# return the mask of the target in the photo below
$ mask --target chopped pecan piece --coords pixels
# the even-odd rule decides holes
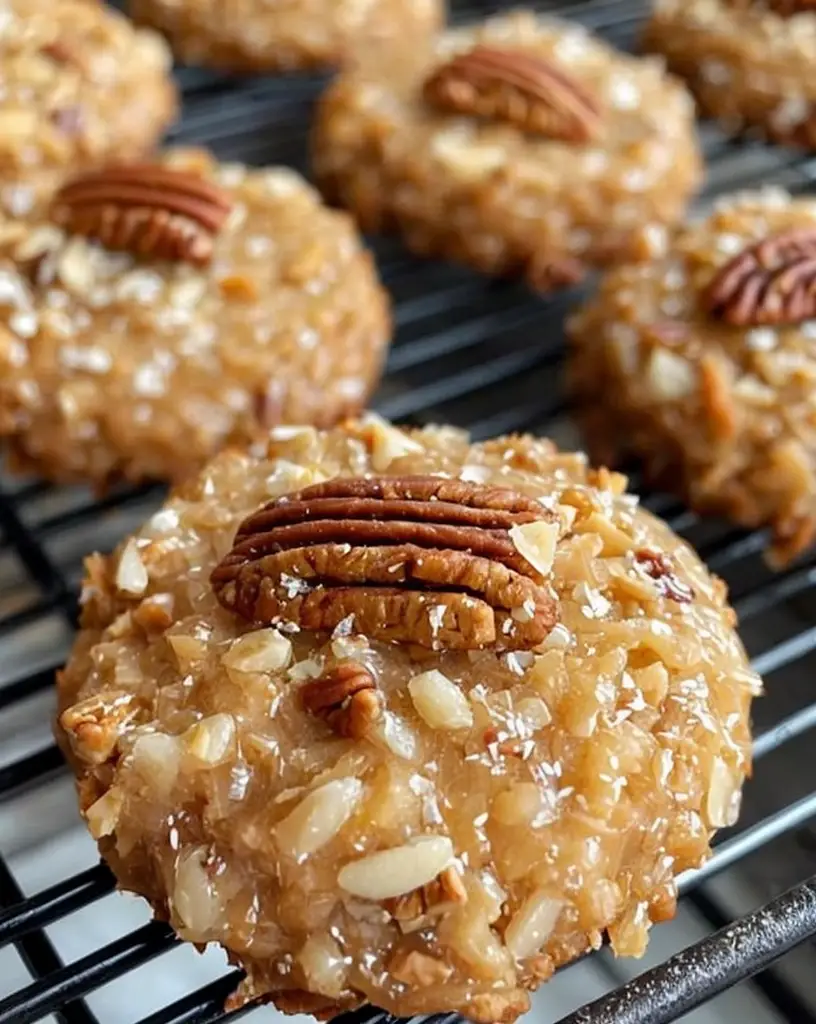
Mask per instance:
[[[457,905],[465,904],[469,897],[460,873],[454,867],[448,867],[432,882],[420,888],[383,902],[383,906],[397,922],[403,932],[408,933],[419,930]]]
[[[109,249],[127,251],[137,255],[202,264],[207,263],[213,254],[213,238],[222,227],[231,209],[231,201],[226,193],[198,175],[159,165],[147,164],[121,165],[113,164],[99,170],[83,174],[71,180],[57,192],[52,211],[54,221],[71,233],[96,239]]]
[[[816,228],[798,228],[779,233],[746,248],[723,266],[714,277],[703,297],[704,304],[709,313],[735,326],[795,324],[816,316]]]
[[[515,757],[525,760],[530,756],[535,748],[534,740],[514,737],[492,725],[484,731],[483,737],[485,744],[494,756],[498,754],[504,757]]]
[[[636,563],[641,566],[648,576],[654,580],[663,596],[678,603],[690,603],[694,598],[694,590],[677,576],[668,556],[664,553],[643,548],[634,555]]]
[[[539,572],[517,551],[509,532],[515,526],[555,518],[537,501],[509,490],[432,477],[338,478],[273,501],[248,517],[238,530],[233,548],[211,575],[211,582],[220,604],[251,622],[272,623],[285,618],[308,630],[331,630],[350,615],[358,632],[390,642],[405,642],[432,649],[527,649],[542,643],[556,622],[556,601]]]
[[[479,45],[435,69],[424,83],[423,94],[427,103],[440,109],[510,123],[527,132],[576,143],[584,143],[597,137],[600,126],[600,110],[595,100],[578,82],[543,58],[517,50],[495,48]]]
[[[133,695],[120,691],[109,691],[86,699],[65,710],[60,717],[60,724],[66,735],[76,756],[87,764],[100,764],[106,761],[113,752],[124,726],[136,713]]]
[[[148,633],[157,632],[162,632],[171,626],[174,622],[173,615],[174,600],[172,594],[167,593],[152,595],[144,599],[132,612],[132,620]]]
[[[388,964],[388,970],[392,977],[410,987],[427,987],[443,983],[448,980],[453,972],[453,968],[441,960],[415,950],[408,950],[400,949],[393,955]]]
[[[309,712],[324,719],[331,728],[341,736],[356,739],[364,738],[382,715],[382,705],[373,676],[366,667],[355,662],[343,662],[319,677],[305,684],[300,693],[304,708]]]

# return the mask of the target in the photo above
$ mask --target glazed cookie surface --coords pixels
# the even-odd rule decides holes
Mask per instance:
[[[618,955],[642,955],[651,923],[674,915],[676,874],[705,860],[714,830],[734,822],[750,756],[748,709],[759,682],[748,666],[721,583],[710,576],[692,550],[625,492],[626,479],[526,436],[470,445],[465,435],[442,427],[404,433],[370,416],[324,434],[310,428],[274,428],[267,450],[223,453],[110,558],[92,557],[83,594],[82,633],[59,683],[59,738],[78,776],[82,813],[122,886],[142,894],[188,941],[221,943],[247,976],[230,1005],[266,998],[282,1009],[330,1014],[366,1001],[401,1016],[456,1009],[477,1022],[511,1021],[530,1006],[528,995],[560,965],[601,944],[605,931]]]
[[[771,189],[722,200],[709,218],[678,231],[664,256],[648,265],[619,267],[603,277],[597,294],[572,321],[572,378],[593,456],[615,464],[631,454],[641,457],[653,482],[678,491],[699,511],[725,514],[746,527],[771,526],[773,559],[782,564],[811,544],[816,528],[816,353],[816,313],[809,267],[816,252],[816,202]]]
[[[472,27],[445,32],[426,46],[392,56],[369,52],[331,84],[319,107],[313,149],[317,177],[329,198],[353,210],[366,230],[399,230],[415,252],[458,259],[486,273],[520,275],[541,292],[579,278],[588,265],[626,257],[647,258],[666,224],[679,218],[702,173],[690,98],[681,85],[665,76],[658,62],[617,53],[580,26],[516,11]]]
[[[176,92],[170,76],[171,58],[167,44],[153,31],[135,29],[128,20],[105,5],[81,0],[5,0],[0,11],[0,75],[3,85],[0,95],[0,206],[17,216],[26,212],[11,185],[18,180],[28,185],[38,176],[65,173],[108,158],[129,159],[152,148],[176,114]]]
[[[644,38],[645,48],[666,56],[670,69],[687,79],[704,114],[720,119],[731,130],[756,129],[775,141],[816,148],[816,84],[812,71],[816,55],[816,7],[804,0],[658,0]]]
[[[186,62],[235,72],[280,71],[325,67],[342,63],[360,47],[368,45],[411,46],[437,28],[443,19],[444,0],[272,0],[130,0],[130,12],[137,21],[153,26],[166,34],[177,54]]]
[[[388,304],[372,263],[347,215],[325,209],[318,195],[295,172],[281,168],[251,170],[239,165],[220,165],[202,151],[178,150],[151,165],[112,165],[70,180],[51,202],[36,208],[28,219],[8,222],[0,234],[0,423],[17,467],[60,480],[87,480],[102,486],[115,480],[174,479],[192,473],[223,444],[245,442],[258,430],[279,422],[330,423],[360,409],[378,377],[390,331]]]

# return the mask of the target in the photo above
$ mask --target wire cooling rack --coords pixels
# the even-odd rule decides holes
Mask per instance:
[[[531,430],[572,444],[559,385],[563,318],[575,295],[542,302],[514,284],[486,282],[457,267],[415,261],[394,241],[374,242],[383,278],[396,299],[397,339],[375,405],[386,416],[411,423],[448,422],[469,428],[477,439],[499,432]],[[790,836],[816,817],[816,773],[799,754],[804,767],[760,799],[748,798],[742,826],[722,841],[706,867],[681,879],[681,890],[712,925],[712,936],[559,1023],[569,1024],[666,1024],[751,975],[780,1018],[795,1024],[814,1024],[816,1018],[784,974],[766,968],[790,949],[816,934],[816,880],[805,881],[737,922],[701,884]],[[0,643],[5,681],[0,683],[0,717],[50,689],[62,651],[43,650],[43,630],[56,619],[66,630],[74,625],[81,553],[94,545],[117,540],[128,514],[141,516],[162,496],[159,489],[120,491],[100,501],[77,489],[58,491],[39,483],[0,479]],[[665,495],[643,494],[644,502],[690,539],[729,584],[754,663],[783,701],[758,702],[755,754],[759,780],[772,756],[797,747],[807,756],[807,731],[816,728],[816,703],[810,687],[816,661],[816,562],[801,563],[780,575],[769,574],[759,557],[764,537],[700,521]],[[114,889],[111,876],[101,864],[26,899],[7,862],[0,856],[0,948],[13,943],[34,980],[0,1000],[0,1024],[24,1024],[48,1015],[64,1024],[99,1024],[85,996],[168,951],[177,943],[166,925],[151,922],[65,966],[45,930],[82,908],[93,907]],[[306,127],[321,82],[312,78],[232,80],[182,68],[185,113],[172,141],[211,145],[222,159],[256,163],[286,163],[306,170]],[[721,191],[774,183],[801,192],[812,189],[816,160],[758,143],[734,143],[704,125],[701,131],[710,169],[705,201]],[[575,1],[552,9],[581,20],[621,47],[632,47],[647,4],[621,0]],[[26,790],[56,785],[63,768],[57,748],[47,745],[21,756],[0,759],[0,810]],[[236,980],[235,971],[143,1018],[140,1024],[206,1024],[229,1019],[220,1008]],[[500,3],[454,3],[454,20],[488,14]],[[386,1015],[368,1009],[349,1016],[353,1022],[384,1022]]]

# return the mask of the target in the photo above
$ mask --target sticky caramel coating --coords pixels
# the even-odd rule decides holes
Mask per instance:
[[[544,292],[593,266],[625,258],[648,258],[667,224],[679,219],[701,176],[701,161],[694,128],[693,102],[683,86],[665,74],[661,62],[619,53],[578,25],[517,10],[469,27],[445,31],[429,44],[392,55],[369,49],[330,85],[318,108],[313,147],[316,174],[328,197],[353,211],[367,231],[399,231],[414,252],[460,260],[488,274],[523,276],[535,288]],[[476,44],[526,52],[573,79],[600,109],[596,139],[587,143],[554,140],[526,132],[511,124],[454,115],[434,108],[423,100],[423,81],[441,64]]]
[[[389,305],[371,259],[347,215],[326,209],[316,192],[296,173],[286,168],[249,169],[237,164],[220,164],[202,150],[175,150],[161,158],[171,167],[200,174],[219,187],[231,205],[230,215],[214,239],[212,259],[205,266],[109,251],[98,243],[57,228],[49,214],[48,198],[36,199],[29,216],[0,223],[0,432],[8,437],[15,466],[59,480],[89,480],[102,487],[114,480],[175,479],[193,473],[224,444],[247,442],[257,430],[279,422],[330,424],[360,409],[377,380],[390,333]]]
[[[687,79],[703,114],[719,119],[728,130],[760,132],[774,141],[816,149],[816,86],[812,72],[816,51],[816,9],[787,18],[758,0],[658,0],[644,34],[644,49],[664,55],[671,70]]]
[[[779,189],[769,189],[722,199],[710,217],[678,231],[663,256],[647,266],[624,265],[603,276],[597,293],[569,324],[572,341],[571,376],[593,457],[613,464],[636,454],[655,483],[677,491],[700,512],[727,515],[746,527],[771,526],[773,562],[785,563],[810,545],[816,532],[816,435],[813,408],[816,362],[813,350],[816,321],[782,325],[733,327],[707,312],[705,293],[718,270],[745,248],[782,231],[816,229],[816,202],[793,198]]]
[[[130,0],[130,13],[137,22],[153,26],[166,34],[176,54],[187,63],[239,73],[321,68],[346,62],[361,45],[409,46],[438,27],[443,19],[444,0],[267,0],[232,0],[227,10],[222,0]]]
[[[705,860],[715,828],[734,823],[749,762],[748,706],[759,687],[736,634],[722,583],[711,577],[691,549],[626,493],[623,476],[589,469],[583,456],[558,453],[548,441],[517,437],[471,445],[461,432],[437,427],[405,434],[374,418],[330,432],[277,428],[264,452],[222,454],[110,558],[92,557],[83,593],[83,630],[59,684],[60,740],[77,774],[82,811],[122,886],[143,894],[186,940],[221,943],[248,975],[230,1005],[262,996],[284,1009],[330,1012],[366,1001],[400,1015],[457,1009],[477,1022],[510,1021],[530,1005],[527,993],[567,961],[600,944],[605,931],[619,955],[642,955],[651,923],[673,916],[676,874]],[[374,472],[390,475],[437,474],[515,490],[541,501],[560,523],[549,579],[561,620],[537,651],[443,651],[374,642],[356,633],[352,617],[330,635],[251,624],[221,608],[207,582],[245,516],[266,501],[327,478]],[[343,695],[366,694],[341,720]],[[314,681],[326,674],[327,691],[321,701]]]
[[[66,169],[73,169],[107,158],[128,159],[153,148],[176,113],[176,91],[170,76],[172,60],[168,46],[155,32],[135,28],[125,17],[104,4],[75,0],[6,0],[0,13],[0,75],[3,85],[0,101],[0,207],[15,207],[15,196],[9,185]]]

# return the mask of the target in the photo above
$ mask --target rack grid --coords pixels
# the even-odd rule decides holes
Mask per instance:
[[[511,282],[487,282],[458,267],[414,260],[394,240],[372,240],[382,276],[394,296],[397,336],[374,407],[385,416],[408,423],[449,422],[469,429],[476,438],[509,431],[531,431],[574,444],[558,380],[563,348],[562,321],[576,294],[541,300]],[[816,775],[813,771],[771,806],[748,807],[741,826],[717,845],[713,858],[700,870],[681,876],[680,889],[717,933],[558,1023],[568,1024],[666,1024],[753,974],[766,1000],[791,1024],[816,1024],[814,1012],[772,964],[792,948],[816,935],[816,875],[770,901],[766,906],[734,922],[703,883],[816,819]],[[56,618],[66,630],[75,626],[81,551],[65,537],[115,540],[162,498],[160,487],[119,490],[100,501],[81,489],[57,490],[37,481],[18,481],[0,475],[0,610],[0,651],[24,648],[22,663],[0,686],[0,715],[49,690],[62,650],[46,657],[31,648],[30,634]],[[642,501],[695,544],[712,569],[727,580],[754,663],[771,687],[790,684],[799,699],[776,720],[759,703],[755,759],[760,775],[766,758],[816,729],[816,702],[807,695],[816,662],[816,558],[809,558],[781,574],[770,574],[761,561],[763,534],[741,532],[721,523],[701,522],[669,496],[646,492]],[[115,888],[111,874],[100,864],[27,898],[0,854],[0,947],[13,943],[32,976],[31,983],[0,1000],[0,1024],[25,1024],[51,1014],[62,1024],[118,1024],[98,1020],[85,998],[90,992],[170,950],[178,942],[166,926],[153,921],[65,966],[45,928],[108,895]],[[307,172],[307,124],[323,81],[314,77],[240,80],[179,68],[185,114],[170,138],[176,143],[210,145],[223,160],[289,164]],[[735,142],[704,124],[701,133],[710,173],[702,204],[723,191],[775,183],[800,194],[813,189],[816,158],[754,142]],[[577,0],[535,6],[580,20],[622,48],[632,48],[648,5],[638,0]],[[234,971],[141,1020],[140,1024],[213,1024],[243,1015],[222,1013],[223,1001],[238,977]],[[30,788],[50,786],[65,768],[55,746],[47,745],[10,761],[0,759],[0,808]],[[455,22],[492,13],[503,5],[489,0],[453,1]],[[367,1008],[345,1017],[346,1024],[387,1024],[388,1015]],[[443,1015],[434,1024],[455,1024],[455,1015]]]

